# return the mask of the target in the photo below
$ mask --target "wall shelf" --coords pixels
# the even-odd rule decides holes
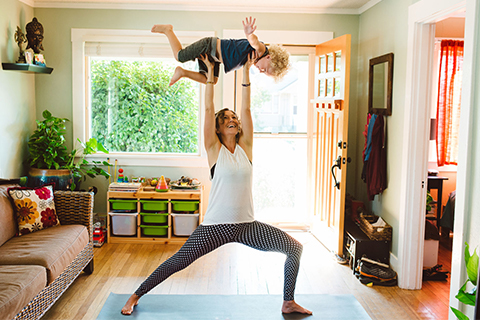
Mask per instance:
[[[40,66],[38,65],[31,64],[25,63],[2,63],[2,66],[3,70],[19,71],[24,72],[33,73],[37,73],[50,74],[53,72],[53,68]]]

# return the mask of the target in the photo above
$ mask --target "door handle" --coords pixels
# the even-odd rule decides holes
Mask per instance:
[[[337,181],[334,170],[337,166],[340,170],[341,168],[341,161],[342,157],[341,156],[337,156],[339,157],[334,161],[334,165],[331,168],[331,172],[335,183],[334,186],[335,188],[340,189],[340,181]]]

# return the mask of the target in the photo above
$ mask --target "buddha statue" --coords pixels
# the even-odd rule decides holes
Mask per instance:
[[[44,50],[42,43],[43,39],[44,39],[43,34],[44,30],[42,25],[38,22],[36,18],[34,17],[32,21],[26,25],[26,35],[28,43],[26,50],[31,48],[34,52],[35,54],[39,54],[40,50]]]

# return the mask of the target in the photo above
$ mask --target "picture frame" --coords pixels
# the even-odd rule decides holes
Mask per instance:
[[[34,55],[33,50],[29,49],[24,52],[25,58],[27,64],[33,64],[34,62]]]

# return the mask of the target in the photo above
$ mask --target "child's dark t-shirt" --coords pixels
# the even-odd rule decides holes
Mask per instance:
[[[249,43],[247,39],[221,39],[221,49],[224,68],[225,73],[238,69],[244,65],[248,61],[248,56],[254,49]]]

